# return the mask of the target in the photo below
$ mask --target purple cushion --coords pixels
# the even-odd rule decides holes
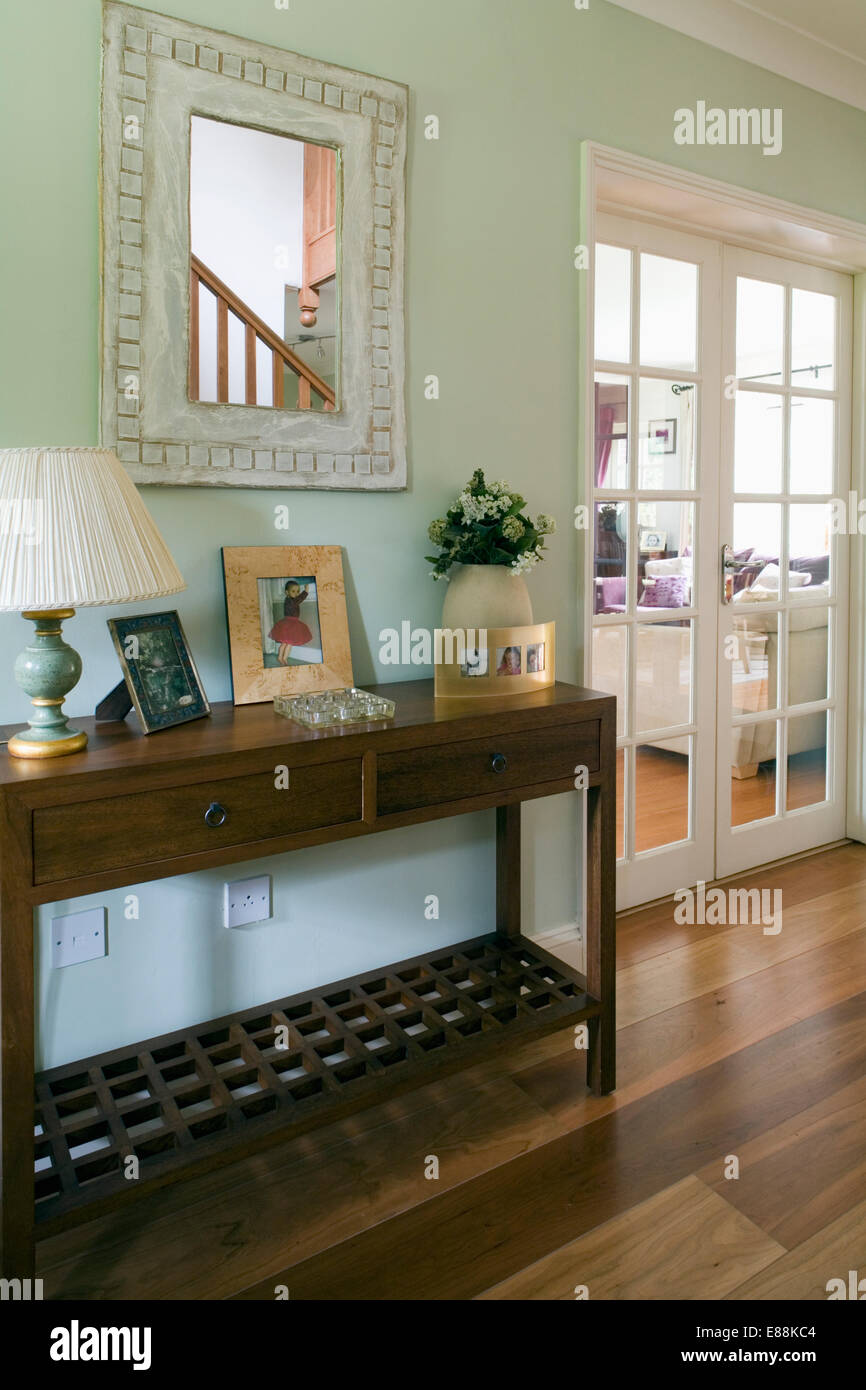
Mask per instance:
[[[811,557],[799,557],[790,559],[790,569],[795,571],[811,573],[811,585],[823,584],[829,577],[829,554]]]
[[[748,548],[735,552],[735,558],[739,561],[749,561],[747,565],[734,573],[733,590],[735,594],[750,586],[761,571],[769,563],[778,563],[778,556],[771,555],[756,551],[752,548]]]
[[[599,611],[604,612],[609,611],[612,605],[625,606],[626,590],[626,576],[614,576],[616,577],[603,578],[597,588],[599,607]]]
[[[646,584],[641,599],[641,604],[646,607],[667,608],[676,608],[690,606],[690,581],[688,575],[664,575],[656,578],[653,583]]]

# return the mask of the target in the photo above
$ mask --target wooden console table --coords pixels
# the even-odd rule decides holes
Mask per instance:
[[[476,1061],[495,1048],[584,1020],[589,1028],[588,1083],[600,1094],[615,1087],[615,699],[564,684],[506,700],[434,700],[430,680],[377,687],[398,702],[393,722],[313,732],[277,716],[269,705],[240,708],[218,704],[209,718],[144,738],[134,724],[81,721],[91,737],[87,752],[43,763],[15,760],[0,748],[0,1006],[2,1010],[2,1273],[7,1278],[33,1277],[34,1231],[54,1231],[158,1186],[223,1163]],[[54,1069],[37,1077],[34,1120],[34,909],[37,905],[487,808],[497,811],[496,930],[445,949]],[[588,768],[587,979],[520,934],[520,805],[526,800],[571,790],[578,766]],[[277,789],[276,767],[289,768],[289,789]],[[131,1155],[138,1159],[138,1180],[124,1176]]]

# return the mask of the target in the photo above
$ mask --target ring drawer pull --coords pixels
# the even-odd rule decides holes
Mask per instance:
[[[491,759],[491,766],[494,773],[500,773],[506,770],[507,766],[507,757],[501,753],[495,753]]]
[[[204,819],[207,825],[212,828],[217,828],[221,826],[226,822],[228,814],[225,808],[219,802],[212,802],[205,813]]]

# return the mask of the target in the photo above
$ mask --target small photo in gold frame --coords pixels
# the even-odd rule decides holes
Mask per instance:
[[[337,546],[224,547],[222,552],[234,703],[238,705],[273,701],[274,696],[306,693],[354,685],[348,629],[341,549]]]
[[[466,634],[462,645],[452,640],[441,642],[442,661],[437,660],[434,669],[434,693],[437,698],[501,697],[547,687],[555,684],[555,623],[542,623],[516,627],[482,629]]]

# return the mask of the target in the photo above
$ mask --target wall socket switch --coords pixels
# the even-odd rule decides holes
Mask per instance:
[[[103,957],[107,954],[106,933],[107,910],[103,907],[53,918],[51,922],[52,939],[52,968],[59,968]]]
[[[224,889],[224,927],[231,928],[266,921],[272,917],[272,880],[270,874],[225,884]]]

